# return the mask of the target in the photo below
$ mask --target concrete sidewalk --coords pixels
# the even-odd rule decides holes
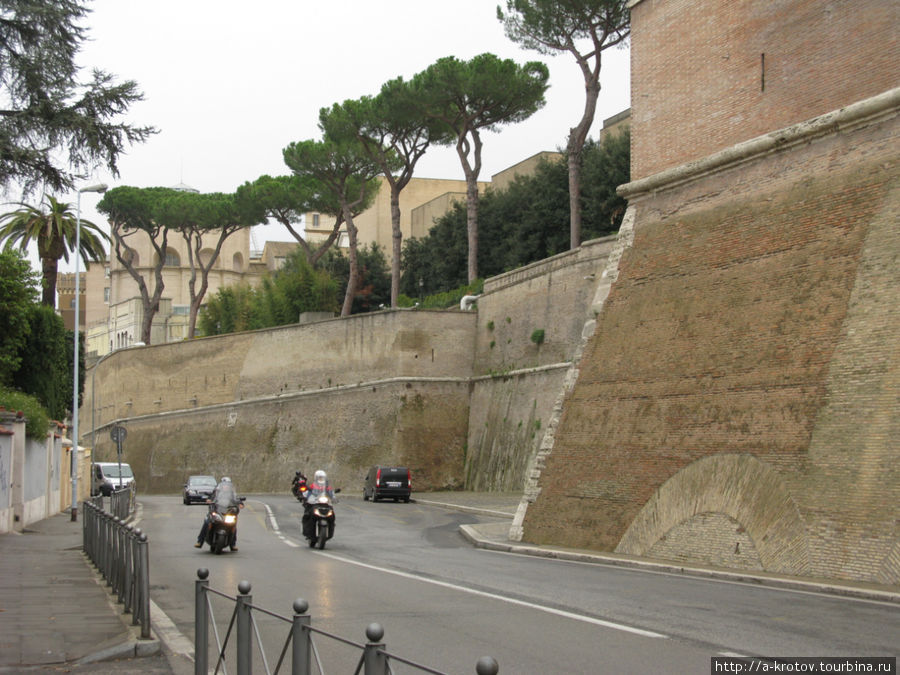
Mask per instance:
[[[174,673],[157,639],[140,639],[140,626],[131,626],[131,615],[124,615],[105,582],[82,551],[82,522],[72,522],[70,514],[63,513],[28,526],[23,533],[0,534],[0,673],[17,673],[25,671],[46,671],[76,673]]]

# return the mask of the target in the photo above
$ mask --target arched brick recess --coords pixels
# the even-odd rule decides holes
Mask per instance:
[[[703,514],[722,514],[736,522],[753,543],[761,567],[766,571],[801,575],[809,573],[809,555],[805,525],[792,498],[780,475],[772,468],[749,454],[724,454],[705,457],[690,464],[667,480],[644,506],[629,527],[616,548],[617,553],[646,556],[661,539],[680,526]],[[722,528],[697,529],[698,536],[715,536]],[[705,563],[709,560],[695,560]]]

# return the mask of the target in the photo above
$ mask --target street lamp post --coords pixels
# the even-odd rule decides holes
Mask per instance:
[[[102,193],[107,190],[107,185],[102,183],[79,189],[77,193],[76,225],[75,266],[75,306],[74,329],[73,392],[73,412],[71,470],[72,496],[71,511],[71,522],[77,521],[77,506],[78,502],[77,487],[78,465],[78,434],[79,362],[79,333],[80,295],[80,269],[79,265],[81,253],[80,248],[80,210],[81,194],[85,192],[93,192]]]

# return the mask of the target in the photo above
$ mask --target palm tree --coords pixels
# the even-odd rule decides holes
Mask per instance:
[[[36,207],[22,203],[20,209],[0,216],[0,242],[5,241],[7,249],[17,244],[24,252],[32,240],[36,240],[42,267],[42,304],[55,308],[58,262],[62,258],[69,262],[69,251],[74,250],[76,241],[77,215],[72,211],[70,203],[62,202],[51,196],[46,196],[47,211],[43,209],[44,203]],[[80,254],[85,262],[105,260],[105,253],[102,242],[110,237],[91,222],[81,218]]]

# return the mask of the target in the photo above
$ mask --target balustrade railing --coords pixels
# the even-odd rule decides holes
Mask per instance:
[[[438,675],[444,675],[443,672],[404,658],[387,650],[383,639],[384,631],[379,623],[370,623],[365,630],[367,642],[359,643],[312,626],[308,602],[300,598],[294,600],[292,617],[283,616],[253,604],[250,581],[239,582],[237,596],[232,596],[211,588],[208,580],[209,570],[202,568],[197,571],[198,578],[195,584],[195,675],[209,675],[210,631],[215,639],[216,660],[213,673],[227,675],[226,663],[228,659],[236,668],[237,675],[251,675],[254,662],[253,646],[255,641],[258,652],[257,662],[261,663],[267,675],[281,673],[290,647],[290,675],[310,675],[315,672],[324,675],[323,663],[314,637],[326,638],[355,648],[362,652],[353,675],[388,675],[393,673],[392,663],[403,664],[418,671]],[[263,647],[255,614],[261,614],[282,621],[286,628],[285,638],[273,670]],[[226,627],[216,622],[211,595],[235,603]],[[497,675],[499,667],[494,658],[487,656],[479,659],[475,665],[476,675]],[[224,637],[219,634],[220,627],[224,628]]]

